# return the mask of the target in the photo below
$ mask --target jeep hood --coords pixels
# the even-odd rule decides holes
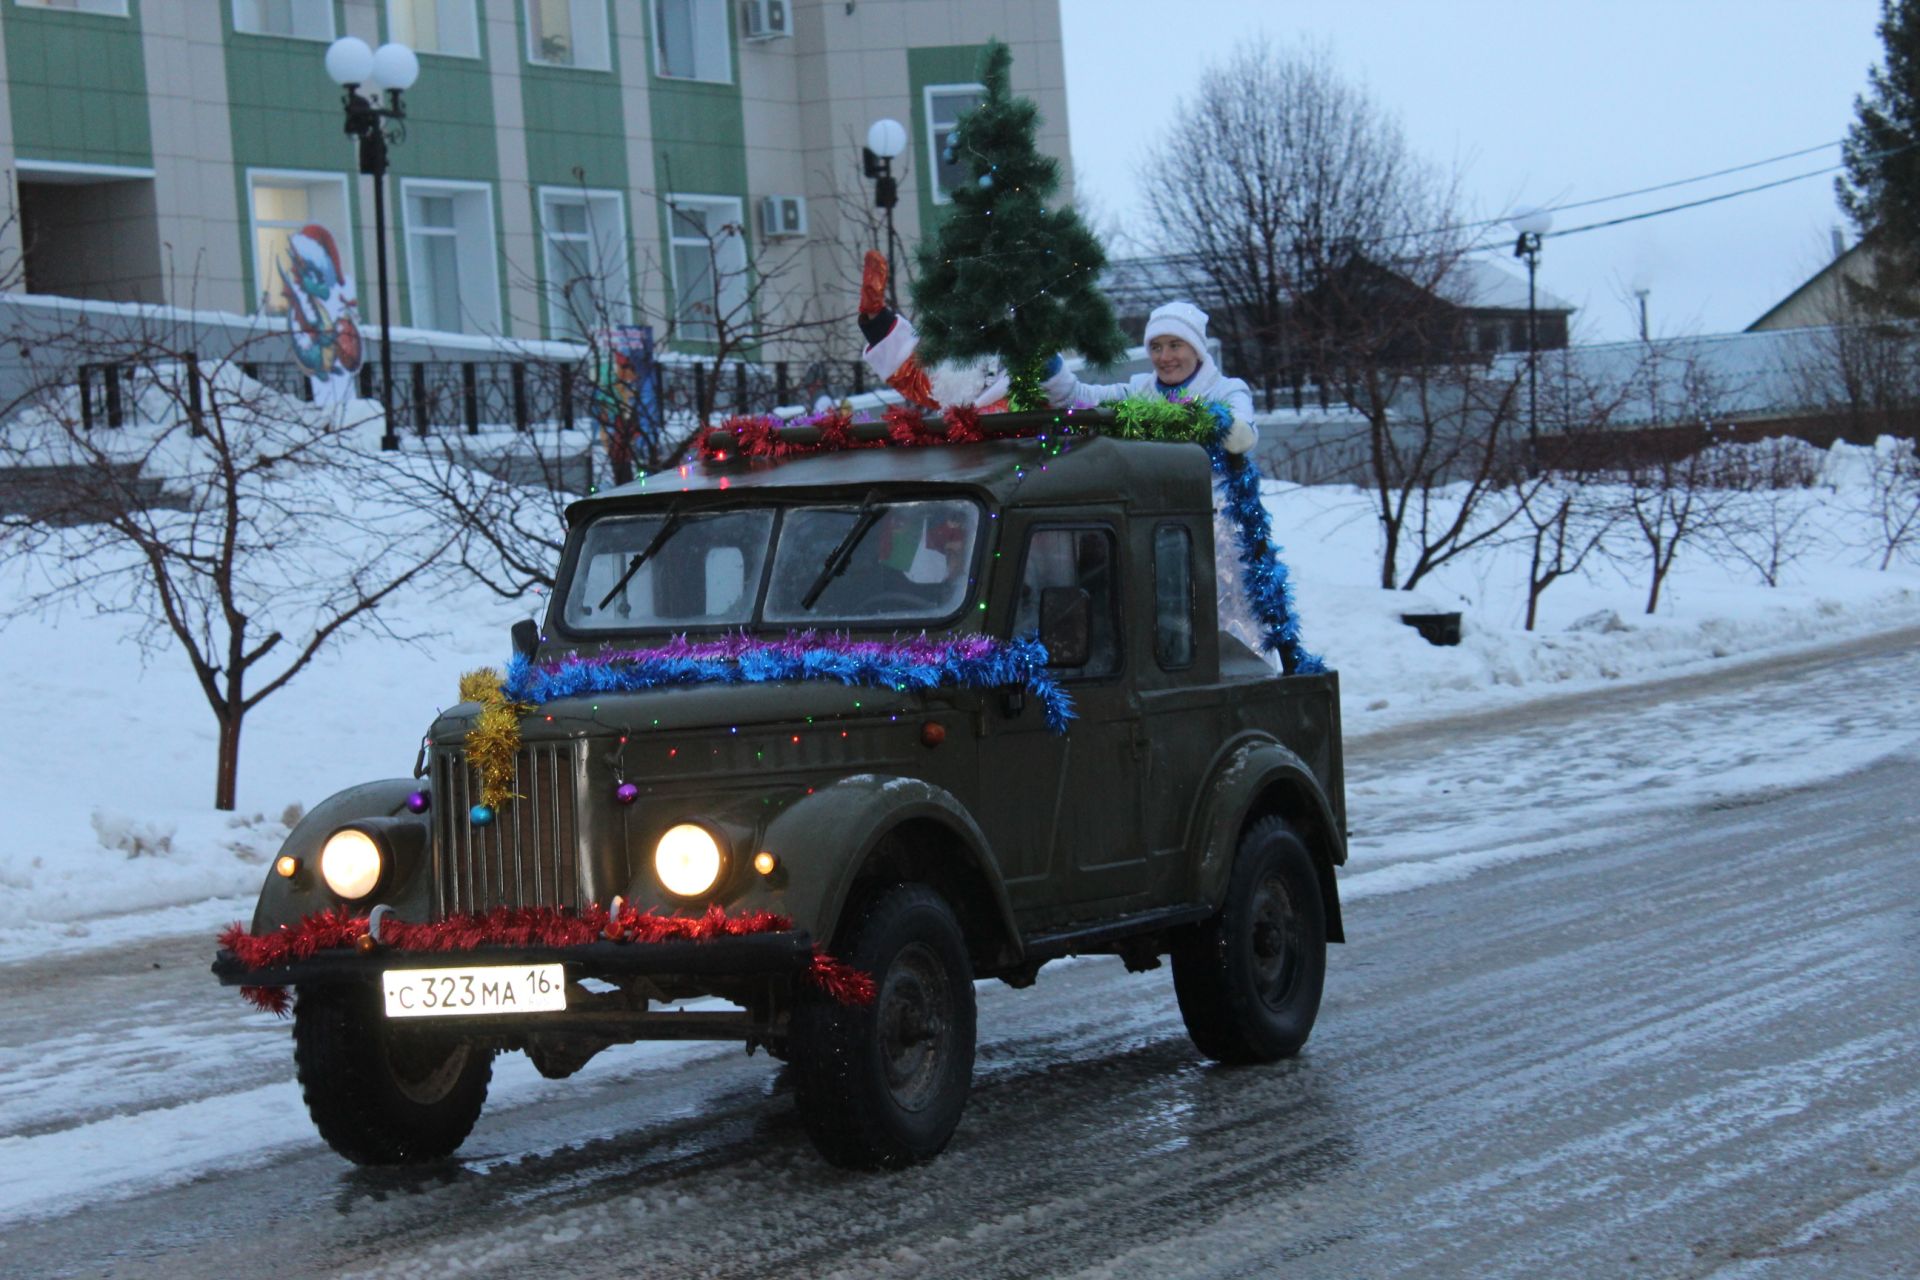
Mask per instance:
[[[612,692],[563,698],[536,707],[522,722],[523,740],[570,738],[609,732],[718,729],[805,721],[808,717],[842,719],[891,716],[921,712],[931,700],[944,703],[963,690],[900,691],[818,680],[672,686],[629,692]],[[470,701],[448,709],[435,722],[431,736],[437,741],[465,732],[481,708]]]

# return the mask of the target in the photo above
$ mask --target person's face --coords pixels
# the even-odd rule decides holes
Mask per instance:
[[[1170,335],[1161,335],[1153,338],[1148,345],[1148,355],[1160,382],[1170,384],[1176,384],[1184,381],[1195,372],[1200,362],[1199,353],[1181,338]]]

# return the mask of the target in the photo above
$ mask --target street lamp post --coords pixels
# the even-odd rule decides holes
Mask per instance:
[[[891,161],[905,150],[907,139],[906,129],[899,121],[884,117],[870,125],[863,155],[865,176],[875,181],[876,205],[885,211],[886,223],[889,306],[898,311],[898,305],[894,266],[895,237],[893,211],[898,202],[898,183],[891,169]]]
[[[376,51],[357,37],[347,36],[334,41],[325,54],[327,75],[343,88],[344,132],[359,139],[359,173],[373,177],[377,288],[380,316],[380,348],[383,420],[382,450],[398,450],[398,437],[394,425],[385,221],[385,179],[388,169],[388,147],[405,139],[403,94],[416,81],[420,67],[414,51],[402,43],[386,43]],[[386,93],[386,106],[379,103],[382,92]]]
[[[1513,254],[1526,260],[1528,271],[1528,438],[1530,459],[1537,459],[1538,429],[1537,406],[1537,385],[1538,345],[1536,291],[1536,276],[1542,238],[1551,229],[1552,219],[1550,212],[1536,208],[1519,210],[1509,222],[1519,234]]]

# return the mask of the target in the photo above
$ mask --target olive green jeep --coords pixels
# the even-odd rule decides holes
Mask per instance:
[[[1220,1062],[1263,1063],[1298,1052],[1319,1010],[1327,942],[1343,940],[1334,869],[1346,859],[1337,676],[1282,674],[1218,622],[1216,583],[1237,573],[1215,539],[1215,484],[1206,448],[1082,436],[1068,448],[1031,439],[813,453],[776,460],[724,452],[577,502],[545,622],[519,624],[507,675],[462,682],[472,696],[434,721],[412,776],[354,786],[316,806],[287,838],[250,926],[224,934],[214,973],[272,1008],[291,990],[296,1067],[314,1123],[337,1152],[361,1164],[433,1161],[457,1149],[480,1114],[495,1053],[521,1049],[545,1076],[568,1076],[604,1047],[642,1039],[736,1039],[787,1060],[804,1125],[826,1159],[848,1166],[895,1166],[937,1154],[955,1131],[970,1084],[977,979],[1029,986],[1049,959],[1109,953],[1144,971],[1170,954],[1177,1001],[1198,1050]]]

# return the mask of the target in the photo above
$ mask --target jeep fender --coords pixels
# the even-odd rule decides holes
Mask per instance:
[[[340,904],[319,875],[319,853],[326,839],[342,824],[363,818],[413,817],[406,811],[406,798],[422,784],[411,778],[395,778],[355,785],[328,797],[303,816],[284,841],[279,854],[299,859],[300,868],[293,877],[283,877],[270,868],[253,916],[252,931],[258,934]],[[375,900],[391,904],[403,919],[425,920],[429,913],[430,885],[420,866],[392,867]],[[424,828],[428,820],[424,814],[416,819]],[[370,909],[372,903],[363,903],[355,911]]]
[[[822,945],[829,945],[859,878],[868,870],[888,836],[904,828],[917,828],[938,838],[936,871],[950,870],[977,889],[975,900],[951,903],[967,928],[976,956],[1017,957],[1021,944],[1009,897],[985,835],[963,805],[951,793],[918,779],[891,775],[863,774],[844,778],[790,806],[771,823],[765,836],[768,849],[794,851],[786,860],[794,873],[785,891],[789,914]],[[990,941],[977,935],[983,928],[1000,936]]]
[[[1194,831],[1192,891],[1198,900],[1217,908],[1223,900],[1232,863],[1242,833],[1254,819],[1271,814],[1284,817],[1302,834],[1319,871],[1329,941],[1345,941],[1333,867],[1345,862],[1345,839],[1318,780],[1301,757],[1269,736],[1250,733],[1229,741],[1216,757]]]

